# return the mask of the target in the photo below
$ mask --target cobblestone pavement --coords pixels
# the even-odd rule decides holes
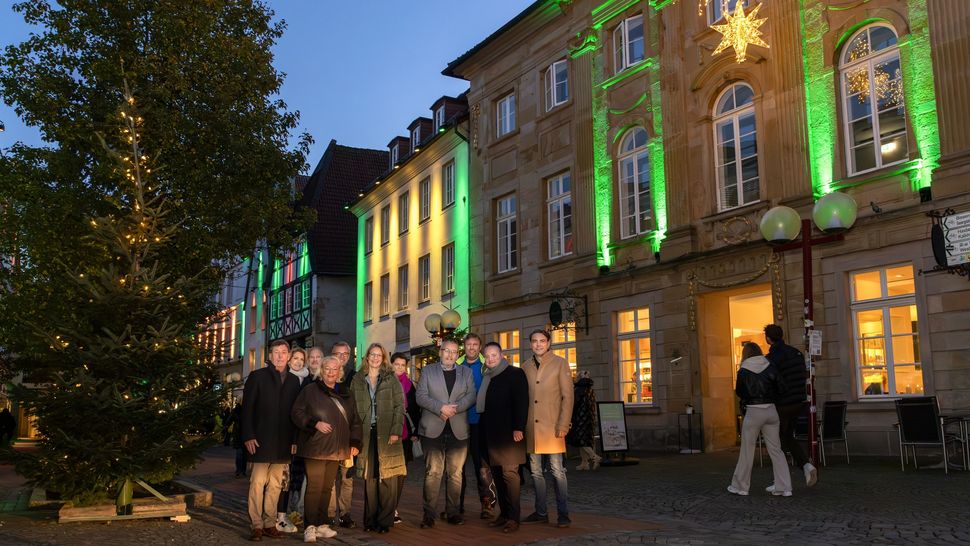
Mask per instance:
[[[802,485],[800,473],[792,472],[796,487],[792,498],[772,497],[762,491],[771,479],[770,468],[755,467],[750,497],[737,497],[725,491],[735,462],[736,451],[694,455],[644,455],[637,466],[602,468],[595,472],[574,472],[575,461],[570,461],[569,479],[571,510],[576,524],[568,530],[526,528],[515,540],[545,545],[656,544],[970,544],[970,472],[931,470],[901,472],[897,461],[882,460],[835,464],[821,470],[819,484],[810,489]],[[55,524],[52,511],[22,510],[23,484],[9,466],[0,466],[0,508],[0,540],[0,544],[37,545],[56,544],[243,544],[246,538],[245,493],[248,481],[232,479],[232,450],[219,447],[209,452],[207,460],[184,477],[213,489],[216,499],[213,507],[191,511],[192,521],[182,524],[148,520],[134,522]],[[476,520],[462,527],[440,526],[432,532],[418,530],[411,523],[397,528],[388,535],[371,535],[356,529],[341,532],[330,544],[488,544],[495,546],[503,543]],[[420,512],[420,463],[412,467],[401,508],[406,521],[415,522]],[[360,517],[360,488],[356,488],[355,516]],[[532,501],[530,494],[523,493],[524,514]],[[478,513],[477,501],[469,510]],[[280,543],[295,543],[295,538]]]

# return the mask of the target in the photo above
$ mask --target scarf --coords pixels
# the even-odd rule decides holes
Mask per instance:
[[[413,384],[406,373],[399,376],[397,376],[402,386],[402,389],[405,395],[404,400],[404,407],[406,411],[408,406],[407,399],[407,395],[411,390],[413,388]]]
[[[479,413],[485,413],[486,397],[486,393],[492,379],[502,373],[509,365],[507,360],[503,358],[501,362],[494,368],[485,368],[483,371],[483,381],[478,393],[476,405],[476,411]]]
[[[306,366],[299,371],[296,371],[291,368],[288,371],[297,377],[301,380],[301,383],[309,374],[309,370]]]

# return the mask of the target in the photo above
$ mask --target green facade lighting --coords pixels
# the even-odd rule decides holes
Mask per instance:
[[[651,113],[652,129],[652,137],[648,145],[651,173],[651,194],[655,218],[655,230],[652,241],[652,249],[654,253],[660,252],[660,243],[665,237],[667,229],[667,203],[665,169],[665,158],[663,136],[661,101],[661,78],[659,62],[652,62],[650,93],[651,97],[649,108]]]
[[[832,67],[827,65],[824,47],[825,34],[828,30],[828,23],[824,12],[825,6],[816,0],[800,0],[803,65],[805,84],[806,117],[808,133],[808,165],[810,170],[813,192],[816,197],[829,193],[834,190],[834,170],[838,131],[834,73]]]
[[[356,355],[364,355],[364,349],[361,345],[365,339],[365,335],[363,323],[364,311],[364,288],[368,274],[366,267],[364,239],[365,227],[365,216],[361,215],[358,219],[357,234],[358,234],[357,263],[356,310],[355,314],[356,346]]]
[[[918,167],[911,172],[911,179],[914,191],[931,185],[932,171],[938,166],[941,153],[937,104],[935,93],[933,67],[927,7],[927,0],[908,0],[910,33],[899,41],[901,65],[903,76],[905,101],[919,154]]]
[[[595,83],[603,80],[605,72],[603,55],[593,55],[590,60],[594,84],[591,95],[593,166],[594,200],[594,221],[597,250],[597,266],[611,266],[613,262],[610,246],[612,227],[613,187],[613,167],[608,136],[609,128],[607,90]]]
[[[240,314],[240,322],[241,326],[240,330],[239,347],[239,354],[243,361],[245,360],[246,352],[245,338],[247,326],[246,319],[246,308],[245,301],[238,304],[238,311]],[[243,297],[249,297],[247,295]]]
[[[454,280],[455,293],[451,301],[451,307],[461,315],[462,324],[470,325],[470,318],[468,313],[470,306],[470,273],[469,269],[470,251],[470,239],[469,178],[468,174],[469,162],[469,147],[467,141],[462,140],[455,149],[454,163],[455,167],[455,206],[452,212],[452,233],[454,240],[455,261]]]

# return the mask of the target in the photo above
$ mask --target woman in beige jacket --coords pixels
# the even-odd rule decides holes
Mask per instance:
[[[543,469],[545,461],[554,480],[558,516],[557,527],[568,527],[571,523],[568,513],[567,492],[564,458],[566,450],[565,437],[570,428],[574,397],[571,375],[566,360],[550,352],[551,335],[545,330],[535,330],[529,337],[534,356],[522,364],[528,380],[530,401],[526,435],[530,469],[535,487],[535,511],[524,519],[522,523],[545,523],[549,521],[546,498],[546,485]]]

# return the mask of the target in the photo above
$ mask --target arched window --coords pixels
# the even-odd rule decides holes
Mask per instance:
[[[725,210],[752,203],[760,199],[760,191],[756,124],[753,99],[754,93],[749,85],[742,83],[736,83],[725,90],[716,103],[714,112],[715,150],[715,160],[718,189],[718,210]]]
[[[846,145],[847,171],[850,176],[862,173],[906,160],[908,156],[907,134],[902,79],[896,33],[886,25],[872,25],[859,31],[847,42],[842,53],[839,69],[843,101],[843,129]]]
[[[619,158],[620,207],[621,237],[626,238],[647,232],[651,229],[650,174],[647,147],[648,136],[646,130],[639,126],[630,130],[621,142]]]

